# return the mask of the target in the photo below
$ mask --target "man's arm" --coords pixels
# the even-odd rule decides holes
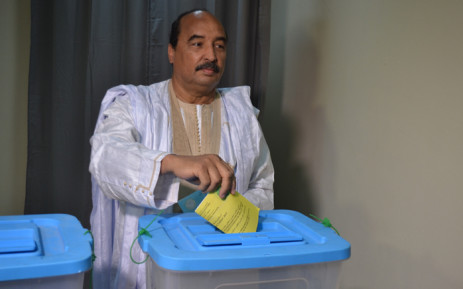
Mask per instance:
[[[168,153],[149,149],[140,143],[140,137],[132,118],[130,101],[127,95],[121,95],[116,97],[109,107],[103,113],[103,119],[98,122],[94,134],[91,139],[92,150],[91,154],[90,171],[97,182],[101,190],[107,197],[131,203],[138,206],[151,207],[161,209],[172,205],[176,199],[169,188],[174,179],[174,175],[160,176],[161,159]],[[156,186],[163,186],[157,190],[155,194]]]

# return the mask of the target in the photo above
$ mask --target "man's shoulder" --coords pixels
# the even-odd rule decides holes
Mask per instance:
[[[139,96],[147,96],[154,93],[157,95],[162,95],[166,88],[167,88],[168,80],[167,80],[149,85],[142,85],[124,84],[118,85],[109,89],[106,94],[120,95]]]
[[[250,87],[248,86],[234,86],[236,87],[232,87],[218,88],[218,90],[223,96],[228,95],[239,95],[243,97],[249,98],[250,96]]]
[[[250,97],[250,87],[248,86],[234,86],[236,87],[219,88],[218,90],[223,99],[228,102],[231,102],[231,104],[240,105],[245,105],[247,106],[251,104]]]
[[[260,113],[252,104],[250,94],[250,86],[234,86],[236,87],[222,88],[218,89],[222,97],[223,101],[227,107],[233,107],[234,109],[245,113],[246,111],[251,113],[256,116]]]
[[[161,103],[165,102],[168,81],[164,81],[156,83],[149,85],[144,85],[122,84],[111,88],[107,91],[104,99],[103,104],[112,102],[117,98],[124,97],[128,98],[133,105],[139,104],[140,105],[147,105],[157,103]]]
[[[118,99],[126,98],[131,104],[131,108],[134,110],[140,110],[153,109],[153,107],[161,105],[166,105],[166,100],[167,85],[168,81],[164,81],[156,83],[149,85],[140,85],[124,84],[113,87],[108,90],[102,102],[102,106],[101,106],[103,110],[110,106],[112,103]]]

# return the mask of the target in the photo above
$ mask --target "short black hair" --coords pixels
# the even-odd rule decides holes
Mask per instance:
[[[180,31],[179,29],[180,25],[181,19],[185,16],[192,13],[201,11],[202,12],[210,12],[208,11],[209,10],[197,8],[199,9],[194,9],[186,11],[179,15],[176,20],[172,23],[171,28],[171,30],[169,42],[172,46],[174,48],[176,48],[178,42],[178,38]]]

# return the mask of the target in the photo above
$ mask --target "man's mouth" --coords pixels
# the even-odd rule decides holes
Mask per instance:
[[[218,65],[214,62],[207,62],[198,66],[197,66],[195,70],[197,71],[205,69],[208,70],[215,72],[213,73],[218,73],[220,69],[219,69]]]

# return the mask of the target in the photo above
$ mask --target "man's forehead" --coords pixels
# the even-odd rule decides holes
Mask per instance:
[[[198,37],[210,37],[213,35],[209,35],[212,33],[217,34],[212,37],[218,38],[225,38],[225,32],[223,27],[221,23],[211,14],[207,12],[203,11],[197,11],[187,15],[181,20],[179,32],[179,37],[185,37],[189,39],[193,37],[197,38]]]

